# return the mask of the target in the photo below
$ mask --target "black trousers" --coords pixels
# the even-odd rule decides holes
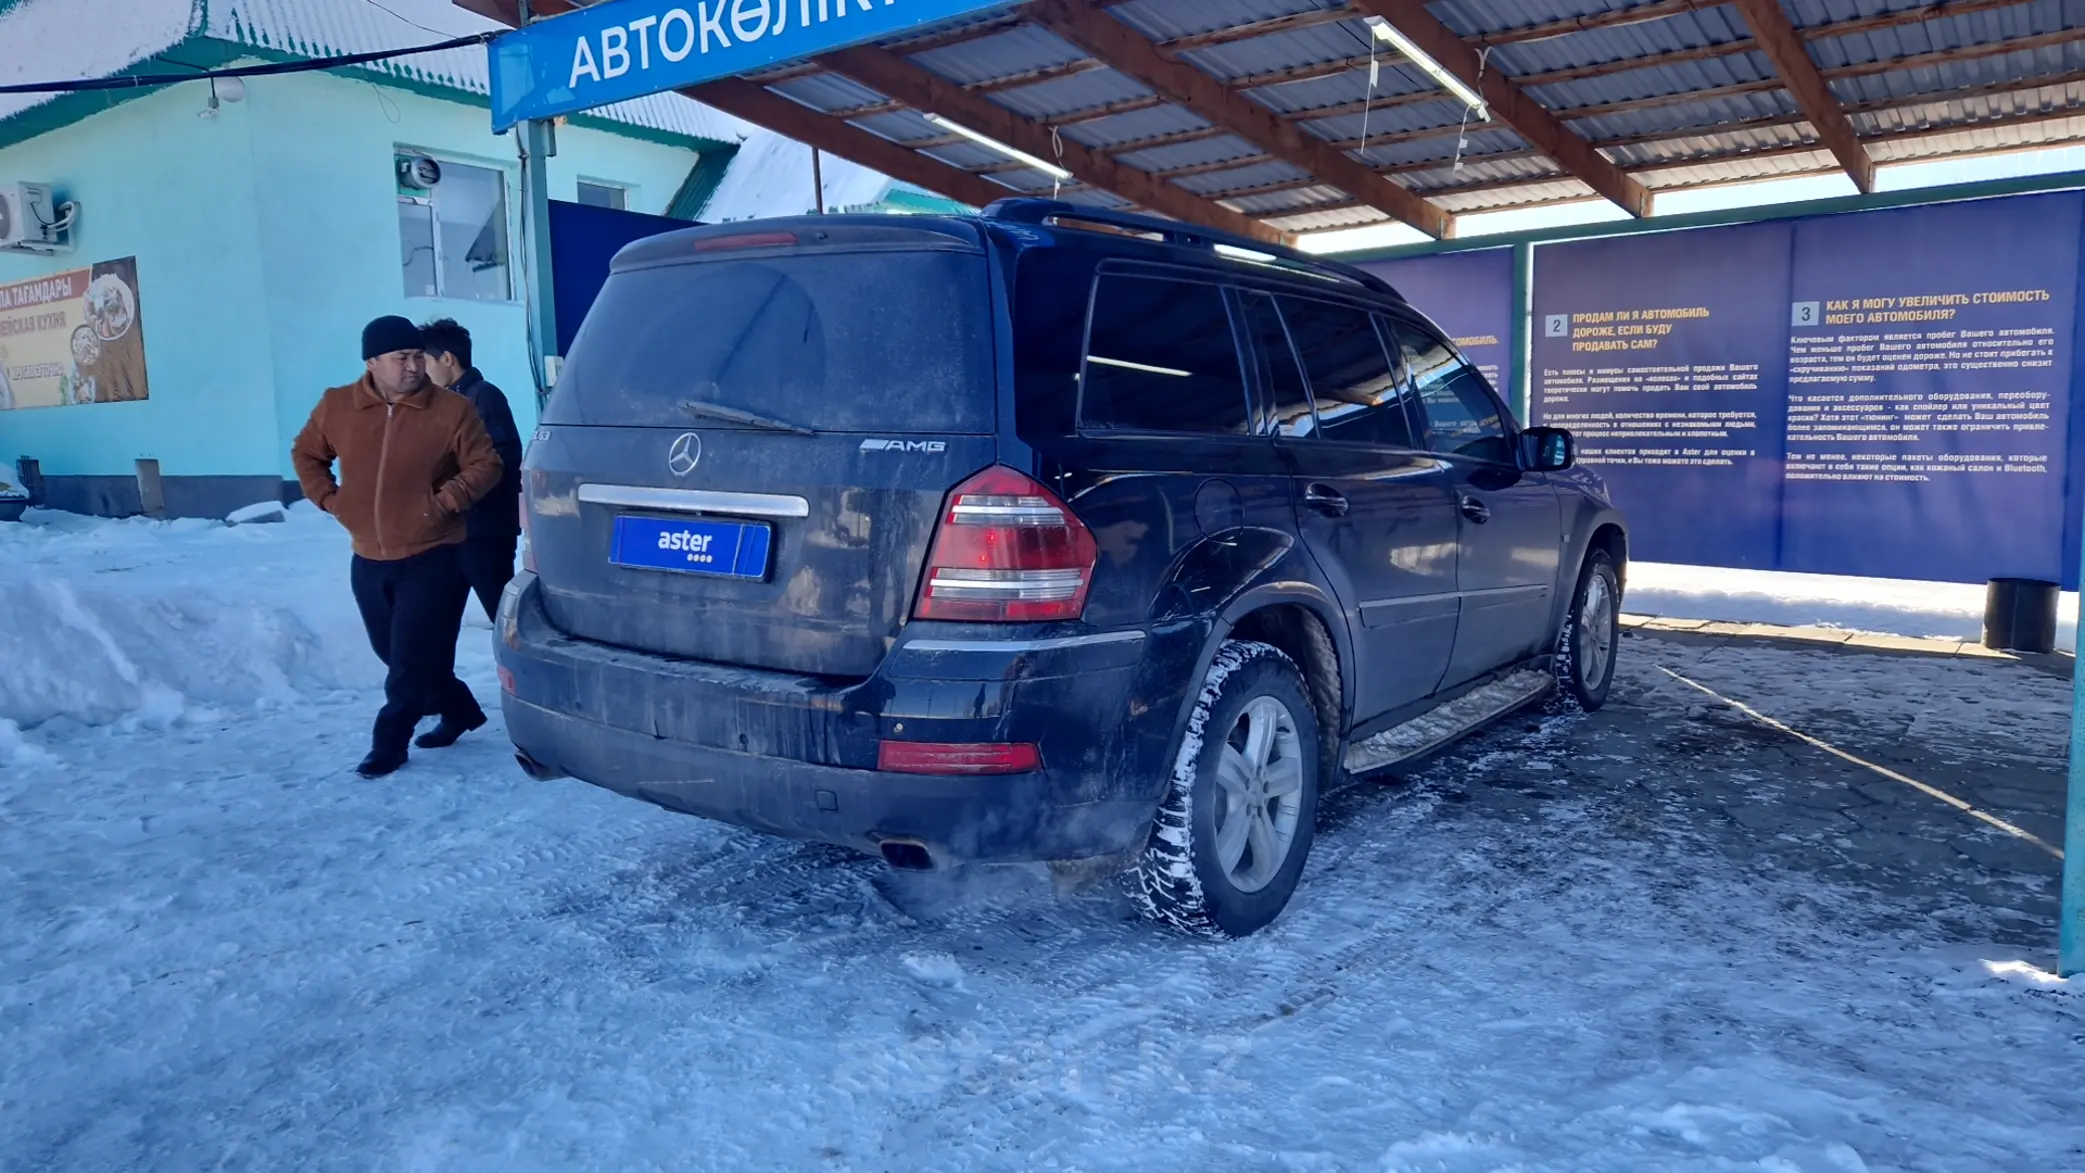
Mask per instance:
[[[513,577],[519,535],[494,535],[490,536],[472,536],[457,548],[464,574],[483,607],[488,618],[496,618],[502,593]]]
[[[455,546],[443,546],[400,561],[374,561],[355,556],[351,570],[352,589],[374,652],[386,666],[385,703],[375,721],[372,738],[376,750],[402,750],[422,718],[430,715],[470,724],[484,716],[469,687],[454,675],[455,650],[470,588]]]

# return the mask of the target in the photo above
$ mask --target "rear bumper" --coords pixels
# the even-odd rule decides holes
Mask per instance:
[[[1144,842],[1156,807],[1156,791],[1122,776],[1123,742],[1142,637],[1036,641],[1019,651],[989,651],[990,641],[909,639],[869,679],[848,684],[660,657],[569,638],[551,626],[534,599],[534,575],[523,574],[509,589],[501,610],[497,648],[507,728],[517,749],[545,767],[655,805],[788,837],[828,842],[873,852],[891,840],[921,844],[936,863],[1086,859],[1133,850]],[[1044,769],[1032,773],[994,776],[918,775],[875,770],[877,746],[883,739],[958,742],[1033,742],[1040,747]]]
[[[606,789],[670,809],[786,837],[830,843],[875,853],[889,840],[923,845],[939,867],[958,861],[1026,861],[1088,858],[1128,850],[1142,843],[1152,815],[1150,803],[1118,801],[1066,805],[1053,800],[1048,776],[946,777],[884,773],[827,766],[660,739],[555,713],[509,694],[502,698],[507,728],[517,748],[538,761]]]

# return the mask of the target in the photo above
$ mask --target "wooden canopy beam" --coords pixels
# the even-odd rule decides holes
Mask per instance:
[[[970,129],[1042,159],[1054,161],[1087,182],[1160,214],[1273,243],[1290,243],[1290,236],[1255,220],[1067,138],[976,93],[911,63],[904,56],[869,44],[835,51],[818,57],[821,64],[920,111],[949,117]]]
[[[831,154],[961,202],[979,207],[1019,192],[822,114],[774,93],[756,83],[737,78],[726,78],[681,89],[683,95]]]
[[[1875,164],[1862,145],[1858,134],[1778,0],[1734,0],[1734,6],[1742,13],[1757,42],[1823,144],[1829,148],[1862,194],[1873,191],[1875,180]]]
[[[1492,119],[1510,128],[1576,178],[1636,218],[1649,214],[1651,194],[1501,72],[1486,68],[1483,56],[1428,11],[1424,0],[1357,0],[1360,6],[1391,24],[1423,52],[1486,99]]]
[[[1035,21],[1110,66],[1217,125],[1230,130],[1274,156],[1294,164],[1435,238],[1447,237],[1452,226],[1446,213],[1275,114],[1188,62],[1176,60],[1122,22],[1079,0],[1036,0],[1025,10]]]

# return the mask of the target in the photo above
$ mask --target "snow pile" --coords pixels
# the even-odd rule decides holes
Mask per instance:
[[[1985,594],[1983,585],[1872,579],[1632,562],[1628,574],[1626,611],[1639,615],[1795,626],[1819,626],[1921,638],[1936,637],[1973,641],[1981,639]],[[2065,592],[2059,604],[2057,647],[2074,647],[2080,596]]]
[[[223,709],[273,708],[308,693],[379,685],[382,669],[367,647],[347,584],[348,542],[338,525],[308,505],[299,504],[284,525],[233,528],[209,521],[100,520],[35,510],[21,523],[0,526],[0,718],[0,759],[10,759],[20,731],[62,718],[85,724],[163,727]]]

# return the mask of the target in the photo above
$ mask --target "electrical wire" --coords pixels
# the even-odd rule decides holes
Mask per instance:
[[[384,12],[398,20],[411,26],[439,36],[451,36],[451,32],[421,24],[407,17],[377,0],[364,0],[365,3]]]
[[[0,86],[0,94],[24,94],[108,91],[171,85],[197,80],[270,76],[321,71],[403,57],[482,45],[500,34],[485,32],[425,45],[304,60],[205,71],[187,74],[141,74],[52,82],[23,83]]]
[[[1463,153],[1468,149],[1468,129],[1470,117],[1476,108],[1466,105],[1463,112],[1451,171],[1460,172],[1464,167]],[[1491,45],[1486,45],[1479,51],[1477,83],[1480,87],[1487,65]],[[1488,107],[1485,120],[1488,121]]]

